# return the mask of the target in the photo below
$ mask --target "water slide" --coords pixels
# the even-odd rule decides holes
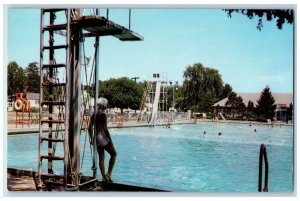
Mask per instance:
[[[222,118],[226,123],[227,121],[221,112],[219,113]]]
[[[149,125],[153,126],[157,126],[156,125],[157,116],[158,106],[160,95],[161,82],[158,81],[156,84],[155,96],[153,105],[152,110],[152,114],[151,119],[149,123]]]

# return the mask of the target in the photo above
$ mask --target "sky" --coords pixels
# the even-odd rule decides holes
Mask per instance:
[[[145,38],[143,41],[129,42],[123,42],[111,36],[101,37],[100,41],[99,76],[101,80],[122,77],[139,77],[138,81],[149,80],[153,73],[161,73],[167,76],[168,81],[178,81],[181,85],[184,79],[183,74],[187,66],[191,66],[196,63],[201,63],[206,67],[218,69],[224,83],[230,84],[235,92],[261,92],[267,84],[273,93],[293,93],[293,60],[294,56],[293,49],[293,25],[284,24],[282,30],[277,29],[276,21],[268,22],[264,21],[261,32],[256,28],[258,20],[248,18],[240,14],[233,14],[230,19],[222,9],[191,8],[187,9],[161,9],[137,8],[131,10],[131,29]],[[7,49],[6,62],[15,61],[24,68],[31,62],[35,61],[39,62],[40,33],[40,9],[16,8],[8,8],[7,13],[7,24],[6,28],[7,38]],[[128,27],[128,9],[110,9],[109,19],[123,26]],[[86,55],[93,57],[93,44],[91,39],[87,39],[85,45]],[[101,10],[100,15],[106,15],[106,11]],[[90,12],[85,9],[85,13]]]

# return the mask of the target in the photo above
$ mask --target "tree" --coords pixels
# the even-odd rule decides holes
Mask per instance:
[[[197,63],[192,66],[188,66],[184,72],[184,80],[183,84],[184,92],[184,106],[188,109],[199,110],[204,112],[208,112],[213,104],[218,101],[221,94],[223,90],[223,82],[219,73],[217,69],[209,68],[204,67],[201,63]]]
[[[225,106],[227,106],[231,107],[232,115],[234,119],[235,111],[236,111],[242,114],[244,113],[245,105],[243,102],[243,100],[241,96],[237,96],[237,94],[235,92],[231,92],[228,97],[228,99],[225,104]]]
[[[220,100],[225,98],[229,96],[229,95],[232,91],[232,87],[228,84],[226,83],[223,88],[222,92],[220,96]]]
[[[143,84],[137,83],[134,81],[126,77],[121,77],[123,78],[113,79],[113,78],[103,82],[100,82],[99,91],[99,95],[108,99],[109,108],[110,107],[116,107],[120,108],[122,113],[124,108],[130,108],[134,110],[139,109],[141,98],[142,100],[143,91],[144,89]]]
[[[182,86],[178,85],[175,90],[175,107],[176,109],[181,111],[184,110],[184,88]]]
[[[31,62],[25,70],[26,76],[27,77],[28,89],[29,92],[39,93],[40,91],[40,82],[39,69],[37,65],[39,63],[35,62]]]
[[[225,9],[225,10],[230,18],[232,17],[232,13],[237,12],[235,13],[240,13],[247,16],[249,19],[253,19],[256,15],[258,18],[258,20],[257,29],[261,30],[263,26],[263,24],[262,22],[265,15],[267,21],[271,21],[273,19],[277,19],[277,25],[278,29],[282,29],[282,25],[286,22],[290,24],[292,24],[294,20],[294,14],[293,10],[289,9],[283,10],[275,9],[277,10],[265,9]]]
[[[257,115],[258,115],[265,119],[272,119],[274,116],[274,112],[276,108],[275,101],[274,97],[273,97],[271,92],[269,86],[266,86],[263,90],[258,101],[256,102],[258,103],[256,107],[256,111]]]
[[[254,103],[253,102],[249,100],[247,106],[247,115],[252,116],[254,111]]]
[[[15,93],[22,93],[25,88],[27,84],[25,73],[22,67],[21,67],[14,61],[12,62],[10,62],[7,67],[7,92],[11,97],[15,95]]]

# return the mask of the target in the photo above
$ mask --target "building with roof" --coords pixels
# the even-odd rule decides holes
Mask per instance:
[[[273,96],[275,100],[276,108],[274,112],[274,117],[278,120],[282,121],[286,121],[286,109],[289,108],[291,103],[293,103],[293,94],[291,93],[272,93],[272,97]],[[231,116],[233,108],[230,106],[226,106],[226,102],[228,101],[228,97],[225,98],[215,103],[213,106],[217,111],[218,112],[220,112],[226,116]],[[237,93],[237,96],[240,96],[243,100],[243,102],[247,108],[249,101],[253,102],[254,108],[256,107],[258,103],[256,102],[260,99],[261,93]]]
[[[33,108],[39,108],[39,93],[34,93],[28,92],[27,95],[28,99],[29,97],[30,103],[30,107]]]

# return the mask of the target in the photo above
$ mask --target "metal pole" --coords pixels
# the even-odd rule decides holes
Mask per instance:
[[[78,186],[78,182],[79,164],[80,161],[79,156],[79,144],[80,122],[80,105],[81,89],[80,71],[81,64],[80,66],[81,54],[80,47],[81,29],[71,29],[70,38],[71,36],[70,45],[70,49],[71,47],[70,54],[71,52],[70,58],[71,62],[70,63],[70,82],[71,86],[70,95],[70,106],[72,107],[69,111],[69,131],[70,129],[69,136],[69,147],[71,162],[71,166],[72,170],[71,175],[72,176],[71,180],[73,185]],[[78,16],[75,16],[76,18],[80,16],[80,9],[77,9]]]
[[[67,31],[66,42],[67,46],[66,53],[66,78],[65,80],[66,84],[66,88],[65,95],[66,93],[65,102],[65,120],[64,125],[65,129],[64,138],[65,139],[64,146],[64,185],[65,189],[67,188],[68,170],[69,160],[68,162],[69,150],[69,118],[70,104],[69,100],[70,100],[70,60],[71,53],[70,48],[71,41],[70,37],[70,33],[71,9],[67,9]]]
[[[96,36],[95,39],[95,70],[94,68],[95,78],[94,82],[95,86],[95,90],[94,95],[95,93],[94,102],[94,109],[95,107],[94,114],[94,119],[90,120],[93,121],[94,121],[94,136],[93,151],[94,155],[93,162],[93,178],[95,179],[97,176],[97,159],[96,140],[96,116],[98,109],[97,101],[99,94],[98,95],[98,90],[99,86],[98,85],[99,75],[98,71],[99,59],[98,61],[99,55],[99,36]],[[96,15],[100,14],[99,13],[99,9],[96,9]],[[107,11],[108,13],[108,10]],[[107,16],[108,18],[108,15]]]
[[[41,14],[40,21],[41,19],[40,26],[40,66],[40,84],[39,105],[39,132],[38,151],[38,164],[39,182],[38,187],[41,188],[42,186],[41,176],[42,172],[42,162],[40,157],[41,155],[41,144],[42,126],[41,122],[42,120],[42,103],[41,105],[43,98],[43,85],[42,87],[43,79],[43,68],[42,70],[43,64],[43,48],[42,50],[43,45],[44,35],[43,30],[44,18],[43,13],[43,9],[41,9]]]
[[[131,9],[129,9],[129,31],[131,28]]]
[[[52,139],[52,128],[53,124],[51,123],[53,111],[53,107],[50,103],[49,108],[49,113],[48,120],[50,121],[48,125],[48,138]],[[51,49],[49,51],[49,64],[54,64],[54,51],[55,50]],[[49,31],[49,46],[53,46],[54,44],[54,35],[53,31]],[[53,101],[53,86],[51,85],[49,85],[48,90],[49,90],[48,101]],[[50,140],[48,143],[48,155],[51,156],[53,155],[53,150],[52,143]],[[48,173],[53,173],[53,163],[51,159],[49,159],[48,162]],[[49,82],[53,82],[53,77],[54,75],[53,68],[49,68]],[[50,25],[53,25],[54,23],[55,18],[55,14],[54,12],[50,12]]]
[[[174,96],[174,83],[173,85],[173,111],[175,107]]]

